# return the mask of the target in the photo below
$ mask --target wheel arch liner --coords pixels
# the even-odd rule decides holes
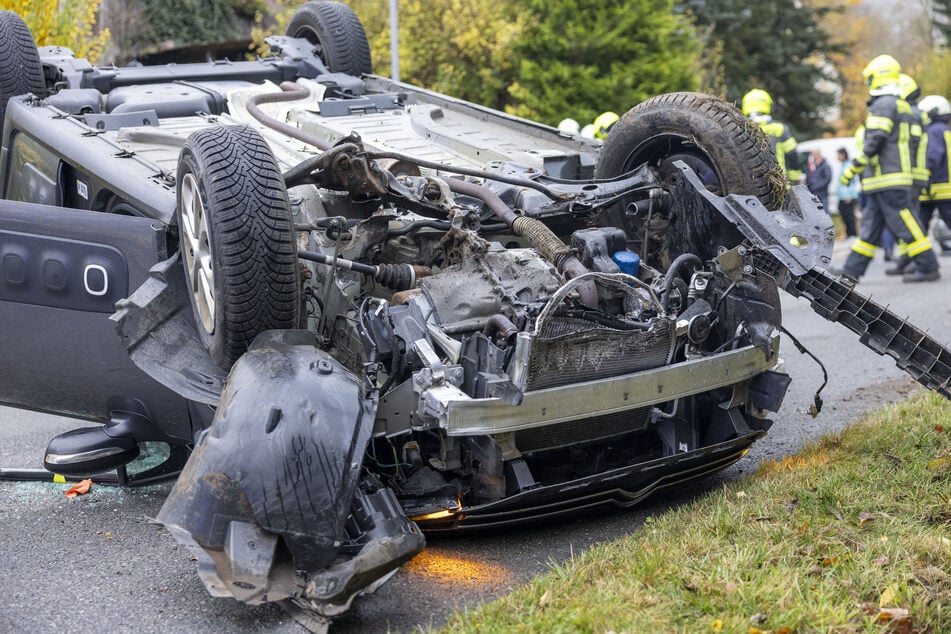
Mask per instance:
[[[248,352],[233,366],[212,426],[201,436],[196,448],[157,517],[184,546],[210,551],[223,551],[231,522],[247,522],[283,539],[298,570],[314,572],[333,562],[342,540],[365,449],[372,429],[377,399],[365,397],[363,383],[329,355],[313,346],[300,343],[311,335],[302,331],[268,331],[259,336]]]

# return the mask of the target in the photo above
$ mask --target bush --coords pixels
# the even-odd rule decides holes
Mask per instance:
[[[97,61],[107,44],[110,34],[108,29],[97,29],[96,25],[100,6],[100,0],[7,0],[4,4],[6,8],[19,14],[30,28],[39,46],[57,45],[68,47],[79,57],[84,57],[93,62]]]

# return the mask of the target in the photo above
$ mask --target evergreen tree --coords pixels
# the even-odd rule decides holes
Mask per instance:
[[[592,121],[601,111],[612,110],[621,114],[644,99],[663,92],[698,89],[699,84],[696,34],[687,19],[673,13],[673,0],[517,0],[509,3],[510,15],[526,24],[526,31],[511,43],[513,57],[518,60],[515,81],[508,89],[514,103],[507,109],[513,113],[553,124],[565,117],[572,117],[584,124]]]
[[[705,29],[705,46],[721,50],[720,71],[726,98],[738,103],[747,90],[756,87],[766,89],[774,99],[774,116],[790,125],[800,138],[816,137],[828,128],[821,118],[835,102],[836,86],[842,82],[829,57],[841,51],[841,46],[832,43],[821,25],[824,16],[836,7],[817,7],[816,3],[794,0],[681,0],[681,8],[694,16],[698,28]]]
[[[951,0],[931,0],[931,6],[933,14],[933,23],[935,28],[943,37],[943,44],[946,46],[951,46]]]

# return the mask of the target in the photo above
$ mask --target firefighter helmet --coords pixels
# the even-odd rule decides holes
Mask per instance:
[[[909,75],[902,73],[899,76],[899,86],[902,98],[909,101],[916,101],[920,95],[921,91],[916,81]]]
[[[901,67],[898,61],[890,55],[879,55],[870,61],[863,71],[863,75],[866,86],[870,91],[876,91],[881,89],[886,86],[899,83],[901,71]]]
[[[771,106],[773,101],[769,93],[761,89],[752,89],[743,96],[742,103],[742,111],[744,115],[749,116],[755,113],[763,115],[771,115]]]
[[[564,118],[557,126],[560,131],[567,134],[576,135],[580,135],[580,124],[575,120],[571,118]]]
[[[595,138],[601,139],[605,139],[613,126],[621,118],[615,112],[607,111],[600,114],[594,121],[594,130]]]
[[[951,115],[951,104],[945,97],[938,95],[929,95],[920,100],[918,106],[920,111],[933,119],[937,116],[947,115]]]

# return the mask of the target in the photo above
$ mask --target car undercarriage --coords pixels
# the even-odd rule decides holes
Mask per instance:
[[[32,361],[0,374],[0,402],[104,423],[52,439],[42,473],[76,478],[113,471],[115,483],[136,485],[178,476],[157,520],[194,553],[202,580],[212,594],[254,603],[284,600],[328,616],[339,613],[425,547],[424,533],[485,530],[576,514],[605,505],[627,506],[730,465],[765,435],[789,385],[780,354],[780,289],[809,300],[817,314],[846,326],[929,388],[950,395],[951,355],[942,345],[828,272],[833,236],[831,219],[804,187],[787,187],[763,134],[726,101],[683,92],[655,97],[626,113],[603,144],[371,74],[362,26],[345,4],[312,1],[300,9],[286,35],[268,39],[274,56],[257,61],[100,69],[60,48],[25,46],[22,21],[9,11],[0,15],[0,27],[19,35],[6,45],[41,78],[3,95],[0,310],[6,351]],[[125,471],[147,441],[169,446],[168,463],[135,477]],[[27,471],[3,469],[0,478],[32,477]],[[342,34],[327,25],[342,15],[347,25]]]

